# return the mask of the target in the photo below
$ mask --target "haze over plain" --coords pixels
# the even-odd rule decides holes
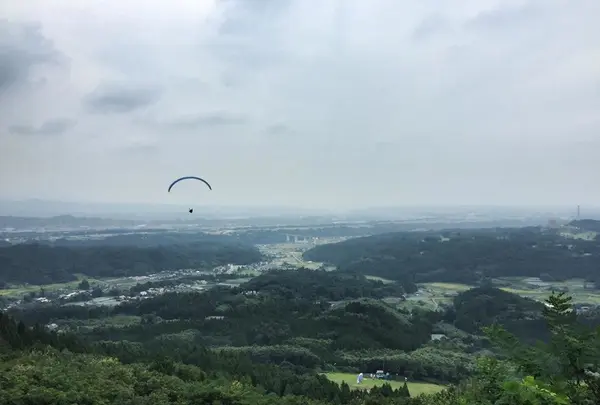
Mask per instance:
[[[438,1],[349,0],[181,1],[176,4],[158,1],[33,1],[5,3],[0,26],[0,199],[38,198],[96,202],[186,203],[217,205],[283,205],[303,207],[344,208],[380,205],[455,204],[593,204],[600,196],[597,185],[600,112],[600,2],[594,0],[566,1],[461,0],[450,3]],[[211,180],[213,193],[194,183],[182,184],[174,195],[165,193],[170,180],[183,175],[199,175]]]

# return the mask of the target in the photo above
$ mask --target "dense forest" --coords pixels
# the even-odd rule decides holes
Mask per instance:
[[[538,340],[548,340],[547,330],[541,315],[544,307],[542,303],[491,287],[479,287],[465,291],[453,299],[453,307],[448,309],[445,320],[451,322],[458,328],[469,333],[476,333],[484,327],[499,324],[522,339],[533,343]]]
[[[244,322],[242,327],[249,336],[257,336],[269,328],[275,333],[275,326],[261,324],[269,315],[278,317],[270,321],[301,319],[302,293],[293,304],[281,309],[286,294],[267,288],[261,293],[254,294],[244,288],[211,290],[205,293],[173,295],[166,299],[159,297],[109,310],[78,307],[79,314],[60,313],[61,308],[51,308],[63,325],[57,332],[31,320],[45,310],[0,314],[0,403],[55,404],[138,404],[147,403],[170,404],[216,403],[223,404],[403,405],[516,404],[596,404],[600,399],[600,381],[595,366],[600,360],[600,333],[584,325],[571,309],[570,298],[561,293],[550,297],[548,306],[541,309],[488,287],[461,294],[455,302],[464,308],[454,308],[463,318],[472,313],[484,327],[471,334],[454,325],[438,321],[434,315],[426,312],[408,314],[369,300],[349,300],[345,306],[324,309],[312,316],[327,325],[322,330],[339,330],[363,344],[385,338],[386,349],[374,347],[359,349],[326,347],[331,337],[308,337],[313,331],[295,329],[279,343],[248,346],[218,346],[194,337],[191,331],[206,335],[204,315],[216,311]],[[427,374],[447,368],[455,368],[454,384],[440,394],[412,397],[406,384],[395,390],[388,384],[368,390],[351,390],[347,384],[338,385],[320,373],[337,363],[336,368],[367,372],[381,367],[380,357],[386,361],[385,369],[398,376],[422,379]],[[507,313],[524,311],[543,321],[548,334],[547,343],[527,344],[500,326]],[[446,332],[447,339],[437,342],[415,340],[416,348],[392,349],[395,331],[420,329],[417,325],[431,325]],[[138,324],[115,325],[110,322],[122,312],[142,315]],[[491,294],[504,301],[483,314],[475,304]],[[371,319],[363,326],[353,327],[360,317]],[[235,299],[244,303],[244,315],[238,307]],[[465,357],[469,359],[469,365],[457,366]],[[309,288],[306,297],[315,298],[315,292]],[[326,297],[331,292],[325,291],[317,297]],[[248,301],[260,303],[253,309]],[[271,284],[263,281],[251,287]],[[336,287],[333,281],[325,290]],[[352,322],[348,324],[343,320],[349,316]],[[481,344],[486,350],[475,350]]]
[[[482,337],[482,327],[498,324],[515,333],[524,341],[547,340],[547,331],[542,321],[542,305],[495,288],[482,287],[467,291],[454,298],[454,305],[439,313],[417,308],[409,311],[400,306],[388,305],[374,298],[403,293],[402,287],[335,272],[301,270],[297,271],[274,271],[255,278],[237,288],[217,287],[202,293],[170,293],[147,299],[122,304],[114,308],[47,305],[39,305],[32,309],[11,309],[9,314],[29,324],[57,324],[62,331],[76,332],[80,338],[90,342],[110,341],[114,342],[127,341],[136,342],[156,352],[167,340],[178,347],[178,357],[193,358],[191,343],[228,352],[247,353],[255,363],[278,364],[285,361],[310,369],[329,369],[334,366],[353,372],[363,369],[374,370],[385,363],[388,369],[401,376],[444,383],[457,383],[474,371],[474,355],[488,349]],[[431,334],[443,334],[446,338],[441,341],[432,341]],[[114,319],[132,319],[124,324],[115,324]]]
[[[460,230],[436,232],[417,232],[391,233],[347,240],[339,243],[316,246],[303,254],[306,260],[331,263],[337,266],[341,271],[378,276],[393,280],[411,280],[415,282],[445,281],[450,282],[460,282],[473,285],[489,278],[515,276],[532,276],[550,280],[561,280],[578,277],[594,281],[598,278],[598,258],[600,254],[600,240],[566,239],[554,230],[532,227],[533,228]]]
[[[0,247],[0,285],[5,287],[9,284],[48,284],[77,280],[75,274],[82,274],[92,277],[132,276],[152,274],[160,271],[190,268],[203,268],[230,263],[239,264],[247,264],[257,262],[263,258],[260,252],[252,246],[229,240],[207,239],[207,240],[184,244],[169,244],[149,246],[137,246],[133,244],[92,246],[50,246],[46,244],[22,244]]]
[[[211,346],[254,346],[285,345],[295,338],[306,338],[306,342],[318,343],[331,352],[338,350],[381,349],[385,348],[412,350],[429,341],[432,325],[426,315],[421,318],[400,312],[373,299],[391,294],[404,294],[402,287],[345,275],[320,271],[300,270],[294,272],[276,271],[259,276],[237,288],[217,287],[203,293],[169,293],[148,299],[124,303],[113,309],[111,313],[143,317],[150,321],[117,330],[102,330],[98,332],[102,338],[129,339],[137,341],[149,340],[167,333],[180,333],[187,330],[197,330],[193,339]],[[18,318],[30,321],[47,323],[53,321],[52,317],[64,319],[74,308],[64,310],[60,307],[48,306],[25,312]],[[93,316],[84,307],[80,316],[82,320]]]
[[[236,287],[218,286],[199,292],[172,292],[146,297],[139,296],[144,290],[178,283],[182,280],[156,280],[127,287],[131,298],[115,306],[67,306],[57,302],[25,304],[8,308],[0,316],[0,403],[15,404],[211,404],[416,405],[513,404],[520,405],[597,404],[600,400],[600,312],[593,310],[577,314],[565,293],[550,294],[546,305],[493,287],[486,279],[533,266],[538,258],[538,274],[548,279],[562,279],[560,266],[574,265],[570,275],[578,273],[577,260],[594,257],[596,241],[567,239],[548,229],[512,229],[395,233],[321,246],[306,254],[327,254],[340,271],[298,269],[265,272]],[[198,234],[157,234],[143,241],[138,234],[110,236],[106,245],[21,244],[0,249],[17,254],[1,261],[31,274],[102,274],[133,274],[146,262],[145,274],[170,267],[172,263],[191,263],[198,266],[262,260],[260,252],[238,239]],[[445,261],[441,279],[451,273],[475,275],[478,286],[460,293],[437,308],[417,305],[405,296],[416,291],[416,282],[432,277],[432,269]],[[369,374],[381,369],[389,373],[388,382],[373,389],[354,389],[354,385],[332,381],[329,373]],[[414,382],[429,382],[447,387],[441,393],[418,396],[411,392]],[[393,281],[370,280],[365,274],[382,276]],[[381,258],[397,265],[376,266]],[[357,262],[372,264],[361,269],[355,267]]]
[[[356,275],[342,274],[338,272],[314,271],[303,269],[296,271],[272,271],[254,278],[244,285],[243,288],[250,290],[275,292],[288,297],[298,297],[319,299],[338,300],[352,298],[383,298],[389,296],[397,296],[416,291],[416,287],[412,283],[408,291],[398,283],[386,284],[377,280],[369,280],[363,275]]]
[[[570,222],[569,225],[576,228],[586,231],[596,232],[600,232],[600,222],[599,220],[587,219],[582,219],[580,220],[575,220]]]

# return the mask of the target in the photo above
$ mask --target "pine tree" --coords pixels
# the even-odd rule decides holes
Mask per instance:
[[[402,397],[410,398],[411,397],[409,389],[406,381],[405,381],[403,386],[401,389]]]
[[[292,384],[286,384],[283,392],[283,396],[286,396],[293,395],[293,389]]]
[[[340,399],[342,403],[346,403],[349,402],[352,397],[351,391],[349,385],[345,382],[343,381],[340,386]]]
[[[83,279],[79,284],[78,288],[81,290],[86,290],[86,291],[90,289],[90,285],[88,280],[87,279]]]
[[[386,382],[386,383],[383,384],[380,389],[380,394],[385,397],[391,397],[394,393],[394,391],[390,384]]]
[[[557,395],[563,395],[567,397],[570,404],[600,404],[600,375],[595,373],[594,365],[600,364],[600,330],[593,331],[578,322],[577,316],[572,304],[572,297],[562,293],[553,293],[546,301],[546,307],[543,311],[543,315],[551,335],[550,343],[533,346],[523,345],[516,337],[497,325],[486,329],[486,333],[492,342],[506,353],[511,363],[516,365],[519,371],[530,379],[546,385]]]
[[[586,366],[598,363],[598,342],[597,335],[577,321],[577,316],[572,304],[572,298],[562,292],[558,294],[553,293],[546,301],[546,307],[543,312],[551,333],[551,339],[548,349],[556,357],[561,377],[565,386],[566,393],[573,403],[580,403],[584,400],[583,395],[586,390],[582,389],[582,382],[587,387],[592,388],[597,385],[598,381]],[[597,402],[600,397],[596,397]]]

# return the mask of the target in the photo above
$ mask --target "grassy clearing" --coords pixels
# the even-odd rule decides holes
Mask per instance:
[[[600,304],[600,291],[596,291],[584,288],[584,281],[580,279],[574,279],[557,282],[542,282],[538,281],[530,282],[534,278],[524,277],[508,277],[496,279],[505,285],[498,287],[504,291],[540,301],[545,300],[551,293],[552,289],[560,290],[565,289],[573,298],[573,303],[581,303]],[[418,298],[413,298],[425,301],[432,300],[441,304],[449,302],[448,294],[454,295],[474,287],[468,285],[456,283],[446,283],[438,282],[436,283],[426,283],[421,285],[424,290]]]
[[[540,290],[521,289],[509,287],[500,287],[501,290],[515,294],[524,296],[539,295],[548,295],[549,293],[548,291]]]
[[[0,290],[0,295],[3,296],[19,297],[31,292],[38,292],[42,287],[45,291],[52,292],[66,289],[71,290],[76,289],[82,279],[87,279],[91,285],[101,283],[103,282],[101,280],[88,277],[82,274],[75,274],[77,280],[64,283],[59,283],[40,285],[13,285],[11,288]]]
[[[72,289],[76,288],[80,281],[72,281],[74,282],[52,284],[44,285],[37,285],[15,286],[16,287],[0,290],[0,295],[7,296],[21,296],[26,294],[30,292],[38,292],[42,288],[46,291],[55,291],[65,289]]]
[[[93,319],[78,321],[66,320],[62,320],[58,323],[64,324],[68,324],[72,323],[81,325],[82,327],[93,328],[101,326],[104,327],[112,326],[113,327],[128,327],[128,326],[140,324],[141,318],[142,317],[130,315],[117,315],[105,318],[99,319]]]
[[[128,326],[132,324],[139,324],[141,320],[141,316],[127,315],[114,315],[104,320],[115,326]]]
[[[593,290],[584,288],[585,282],[581,279],[572,279],[564,281],[550,282],[532,281],[534,282],[527,281],[533,279],[524,277],[520,278],[513,277],[511,278],[502,278],[498,280],[510,283],[510,286],[500,287],[505,291],[517,294],[526,297],[538,300],[545,300],[550,294],[552,289],[559,290],[566,290],[573,298],[573,303],[581,303],[600,304],[600,291]]]
[[[457,283],[435,282],[431,283],[419,284],[419,296],[413,296],[407,301],[414,301],[421,302],[422,306],[429,307],[433,310],[437,310],[440,305],[447,305],[451,303],[455,295],[470,289],[474,287],[468,285]]]
[[[340,384],[345,381],[349,385],[351,389],[369,389],[375,386],[382,386],[386,381],[364,378],[361,384],[356,384],[356,375],[348,373],[324,373],[330,380]],[[408,387],[411,395],[413,397],[423,394],[431,394],[436,393],[444,389],[444,386],[435,384],[420,382],[407,382]],[[393,389],[397,389],[403,386],[404,382],[398,381],[387,381],[392,386]]]
[[[433,289],[444,290],[448,290],[445,292],[462,292],[470,289],[473,287],[468,285],[457,283],[433,282],[435,283],[426,283],[422,285]]]
[[[380,277],[367,275],[365,276],[368,280],[379,281],[380,281],[385,284],[390,284],[395,282],[392,280],[387,279]]]
[[[260,275],[261,273],[255,270],[244,270],[237,273],[242,277],[256,277]]]
[[[595,240],[596,236],[597,236],[597,232],[591,231],[588,231],[584,232],[577,233],[565,232],[561,232],[560,235],[561,236],[565,238],[576,239],[591,241]]]

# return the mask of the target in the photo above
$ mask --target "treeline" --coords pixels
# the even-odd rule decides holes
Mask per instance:
[[[385,284],[378,280],[369,280],[364,275],[356,274],[352,275],[336,272],[302,269],[294,271],[281,270],[268,272],[252,279],[242,287],[246,290],[251,290],[275,293],[282,296],[291,297],[301,296],[307,299],[325,299],[334,301],[346,299],[368,298],[400,297],[404,294],[416,291],[416,286],[412,282],[408,285],[402,285],[398,283]]]
[[[493,228],[503,226],[515,227],[538,223],[538,221],[506,220],[499,220],[495,221],[485,221],[470,223],[432,222],[409,222],[387,221],[368,221],[360,225],[355,224],[349,225],[344,224],[334,225],[315,225],[300,227],[289,226],[284,229],[263,229],[257,228],[235,232],[241,241],[254,244],[271,244],[286,243],[288,234],[306,238],[318,237],[322,238],[349,237],[362,237],[368,235],[375,235],[393,232],[409,232],[415,229],[424,229],[441,230],[459,226],[464,229],[481,228]]]
[[[599,220],[587,219],[583,219],[581,220],[575,220],[570,222],[569,225],[575,227],[576,227],[585,231],[600,232],[600,222]]]
[[[43,244],[23,244],[4,247],[0,247],[0,287],[10,284],[46,284],[72,281],[76,280],[75,274],[84,274],[91,277],[120,277],[146,275],[162,271],[186,268],[202,268],[229,263],[240,264],[248,264],[264,259],[257,249],[248,245],[210,240],[193,244],[146,247],[128,246],[54,247]]]
[[[336,366],[349,370],[372,370],[383,369],[411,380],[447,382],[458,383],[472,375],[476,368],[475,356],[471,353],[463,352],[456,347],[445,348],[438,344],[433,343],[411,352],[406,352],[390,350],[360,351],[350,351],[342,352],[336,360]]]
[[[66,228],[91,227],[119,227],[140,225],[141,221],[111,219],[94,217],[77,217],[70,215],[61,215],[50,217],[30,217],[8,216],[0,216],[0,228],[11,228],[24,229],[56,227]]]
[[[410,280],[416,282],[428,282],[441,281],[473,284],[493,277],[524,276],[543,277],[547,279],[561,280],[578,277],[593,281],[597,279],[597,259],[600,255],[600,241],[591,241],[563,238],[555,232],[533,227],[531,228],[462,230],[435,232],[394,233],[354,239],[334,244],[320,245],[304,253],[304,259],[332,263],[345,272],[373,275],[395,280]]]
[[[305,370],[285,361],[278,365],[257,364],[244,352],[210,351],[200,346],[185,348],[185,365],[178,347],[167,343],[149,350],[131,342],[100,342],[90,345],[67,334],[61,335],[47,331],[39,325],[28,327],[5,314],[0,313],[0,353],[6,358],[0,364],[2,379],[1,403],[26,403],[67,404],[88,403],[131,404],[153,403],[166,404],[221,403],[245,405],[258,404],[311,404],[315,405],[336,404],[360,404],[366,399],[388,403],[405,404],[410,395],[407,387],[395,391],[388,384],[369,392],[351,391],[347,384],[338,385],[319,374]],[[44,346],[69,350],[70,354],[49,350],[29,352],[31,348],[40,349]],[[8,350],[27,350],[20,353]]]
[[[136,325],[129,328],[101,332],[106,339],[110,335],[117,339],[126,334],[135,340],[146,340],[168,333],[177,333],[187,329],[195,329],[202,332],[197,339],[214,346],[245,346],[258,345],[262,346],[283,344],[290,339],[301,337],[328,340],[328,351],[384,348],[388,347],[400,350],[413,350],[430,340],[432,324],[426,320],[414,319],[375,301],[355,301],[330,309],[330,304],[324,301],[317,302],[299,297],[294,299],[266,294],[248,297],[234,289],[228,293],[213,288],[208,294],[188,293],[171,293],[133,303],[122,304],[115,309],[115,313],[140,316],[151,314],[167,322],[160,322],[154,325]]]
[[[0,311],[0,355],[4,346],[16,349],[20,349],[29,348],[38,345],[48,345],[61,350],[64,349],[79,351],[82,347],[78,339],[73,334],[62,334],[52,333],[46,330],[44,326],[36,323],[31,327],[27,326],[22,320],[18,321],[6,313]]]
[[[224,235],[216,235],[199,232],[163,231],[151,230],[142,232],[128,230],[122,233],[104,236],[104,237],[86,237],[80,234],[78,238],[69,238],[70,234],[66,234],[64,238],[39,242],[56,246],[79,247],[114,246],[133,246],[143,248],[162,246],[181,245],[196,245],[203,244],[216,245],[249,246],[253,244],[242,241],[234,236]],[[98,235],[99,233],[91,230],[90,235]]]
[[[539,340],[546,340],[549,336],[542,317],[544,305],[539,302],[526,298],[492,287],[479,287],[465,291],[454,298],[453,307],[448,310],[444,320],[452,323],[458,328],[469,333],[481,333],[482,328],[496,324],[500,324],[512,333],[516,334],[521,340],[532,342]]]

